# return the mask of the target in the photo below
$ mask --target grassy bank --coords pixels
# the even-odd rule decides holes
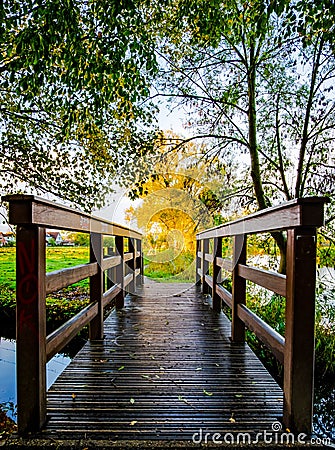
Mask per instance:
[[[47,272],[58,270],[64,268],[71,267],[89,262],[89,247],[47,247],[46,252],[46,268]],[[10,248],[2,247],[0,250],[0,286],[15,290],[15,254],[16,250],[14,247]],[[84,281],[77,284],[81,286],[87,286],[87,281]]]

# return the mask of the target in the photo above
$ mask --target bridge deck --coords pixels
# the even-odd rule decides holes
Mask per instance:
[[[194,286],[177,284],[169,285],[148,283],[144,285],[138,296],[127,296],[124,311],[112,312],[105,322],[105,340],[101,342],[88,342],[48,391],[48,422],[41,436],[68,439],[97,439],[128,440],[136,439],[189,440],[201,428],[204,432],[219,433],[242,431],[254,434],[263,430],[271,430],[272,423],[280,418],[282,411],[282,391],[247,345],[233,345],[230,341],[230,321],[222,314],[214,313],[210,308],[206,298],[197,292]]]

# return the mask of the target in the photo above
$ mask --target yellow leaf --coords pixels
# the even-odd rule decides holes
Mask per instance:
[[[134,420],[130,422],[130,425],[133,426],[137,423],[139,422],[135,420]]]
[[[76,398],[76,394],[72,393],[72,399],[74,400]]]

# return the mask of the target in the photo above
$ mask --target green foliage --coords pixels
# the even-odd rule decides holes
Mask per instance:
[[[149,96],[148,83],[156,71],[154,47],[147,24],[145,2],[133,2],[104,1],[85,3],[79,0],[73,2],[44,0],[10,1],[0,2],[1,31],[0,36],[0,141],[1,189],[8,193],[26,192],[51,193],[88,211],[103,204],[113,177],[118,176],[121,180],[130,177],[136,160],[151,147],[152,133],[140,127],[140,122],[151,123],[153,106],[149,102],[144,106],[143,100]]]
[[[46,299],[47,334],[48,334],[59,327],[59,326],[79,312],[82,309],[89,304],[88,287],[75,286],[71,286],[58,292],[48,295]],[[4,286],[0,285],[0,323],[8,333],[12,334],[13,330],[15,330],[16,316],[16,300],[15,291]]]
[[[318,236],[317,259],[317,260],[319,267],[335,267],[335,242],[332,240],[324,238],[320,233]]]

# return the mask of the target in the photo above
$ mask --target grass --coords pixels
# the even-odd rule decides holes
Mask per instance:
[[[50,272],[61,269],[87,263],[89,260],[89,247],[47,247],[46,254],[46,271]],[[10,248],[2,247],[0,250],[0,286],[13,290],[15,289],[15,253],[16,249],[14,247]],[[83,287],[87,286],[87,281],[85,280],[77,284]]]
[[[157,281],[166,282],[195,282],[195,258],[193,254],[189,252],[183,252],[177,255],[169,250],[164,251],[166,252],[162,252],[157,255],[152,255],[144,258],[144,274],[149,277]]]

